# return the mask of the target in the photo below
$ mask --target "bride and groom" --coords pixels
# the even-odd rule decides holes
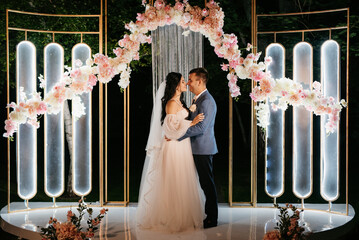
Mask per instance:
[[[171,72],[166,76],[166,81],[161,84],[157,92],[152,114],[150,132],[146,148],[147,153],[142,175],[138,206],[136,216],[138,226],[145,229],[158,230],[169,232],[187,231],[193,229],[213,227],[217,226],[218,212],[217,196],[213,176],[213,166],[212,161],[213,155],[217,153],[217,148],[214,133],[214,126],[217,107],[213,98],[206,88],[208,80],[208,71],[202,67],[190,70],[188,84],[184,79],[180,73]],[[190,91],[195,94],[192,106],[188,109],[183,99],[183,93],[187,91],[187,85]]]

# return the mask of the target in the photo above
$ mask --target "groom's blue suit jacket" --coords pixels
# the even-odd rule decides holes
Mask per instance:
[[[214,134],[214,128],[215,120],[217,109],[216,103],[211,95],[208,91],[203,92],[195,102],[196,107],[195,111],[191,113],[190,118],[191,120],[200,113],[204,113],[205,117],[203,121],[189,128],[185,134],[185,135],[178,139],[180,141],[188,137],[191,137],[191,142],[192,150],[193,154],[200,155],[215,155],[218,151]]]

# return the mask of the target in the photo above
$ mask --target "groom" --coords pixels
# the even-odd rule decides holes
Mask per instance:
[[[190,71],[188,83],[189,90],[196,95],[193,100],[193,104],[190,109],[192,111],[190,116],[191,120],[200,113],[204,113],[205,117],[203,121],[189,128],[184,136],[177,140],[181,141],[187,137],[191,137],[191,143],[194,160],[197,170],[201,187],[203,190],[206,197],[205,210],[207,217],[203,222],[204,228],[208,228],[217,226],[218,212],[217,194],[214,182],[212,156],[218,152],[214,132],[214,127],[217,108],[215,101],[208,91],[206,87],[209,78],[207,70],[204,68],[195,68]]]

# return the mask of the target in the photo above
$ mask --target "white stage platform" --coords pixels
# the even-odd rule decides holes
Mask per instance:
[[[219,211],[219,225],[214,228],[206,229],[195,231],[172,234],[152,231],[146,231],[136,228],[135,219],[136,208],[137,204],[132,203],[127,207],[118,207],[106,206],[109,210],[93,239],[110,240],[120,239],[123,240],[168,240],[210,240],[229,239],[258,240],[262,239],[266,231],[271,231],[274,227],[279,211],[274,208],[270,208],[271,204],[261,204],[258,208],[244,207],[230,207],[226,204],[220,204]],[[71,203],[64,203],[58,202],[57,205],[63,207],[55,209],[50,209],[32,210],[24,212],[7,213],[7,205],[1,211],[1,226],[4,230],[21,238],[32,239],[41,239],[38,226],[45,226],[50,217],[55,217],[60,221],[66,221],[66,214],[70,207],[65,207]],[[306,231],[310,231],[314,233],[318,233],[339,227],[352,220],[355,214],[353,208],[349,205],[349,216],[314,210],[305,209],[301,216],[301,220],[305,225]],[[306,204],[305,207],[317,209],[326,210],[328,206],[327,204]],[[50,207],[52,203],[30,203],[30,208],[39,208]],[[20,202],[10,204],[12,211],[24,208],[24,203]],[[333,204],[333,211],[338,211],[345,212],[345,204]],[[73,203],[72,211],[78,215],[76,209],[77,203]],[[96,216],[101,208],[94,207],[94,216]]]

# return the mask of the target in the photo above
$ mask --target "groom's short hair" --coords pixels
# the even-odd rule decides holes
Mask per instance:
[[[199,68],[195,68],[190,71],[189,74],[195,73],[196,76],[201,78],[205,84],[207,84],[209,77],[208,71],[205,68],[201,67]]]

